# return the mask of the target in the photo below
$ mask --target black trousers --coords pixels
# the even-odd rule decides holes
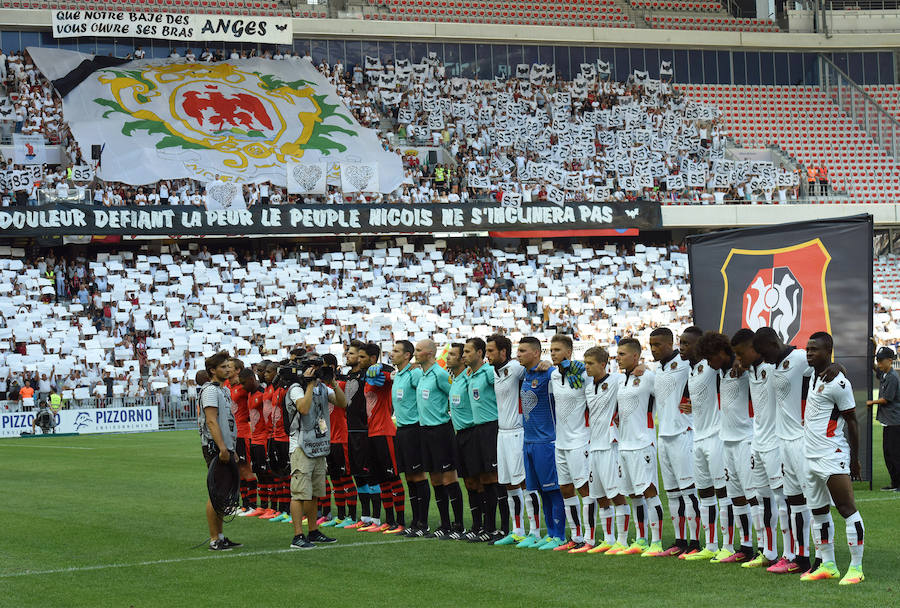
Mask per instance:
[[[900,488],[900,425],[892,425],[883,427],[883,453],[886,465],[891,480],[890,487]]]

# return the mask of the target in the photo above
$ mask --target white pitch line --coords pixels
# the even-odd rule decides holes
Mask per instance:
[[[54,449],[62,449],[85,450],[93,450],[97,448],[87,447],[63,446],[41,445],[8,444],[0,443],[0,447],[21,448],[31,448]]]
[[[128,563],[110,564],[102,564],[90,566],[78,566],[66,568],[43,570],[36,570],[8,573],[0,573],[0,579],[17,578],[27,576],[37,576],[55,574],[73,573],[98,570],[138,567],[226,558],[237,557],[247,557],[265,555],[271,555],[294,552],[303,553],[307,550],[297,550],[288,548],[258,551],[242,552],[228,552],[189,557]],[[318,545],[316,553],[323,550],[379,545],[405,542],[398,539],[396,540],[389,540],[343,544]],[[426,539],[407,539],[411,541],[424,540]]]
[[[854,501],[856,502],[868,502],[885,501],[889,501],[900,500],[900,494],[897,494],[893,496],[887,496],[874,498],[859,498]]]

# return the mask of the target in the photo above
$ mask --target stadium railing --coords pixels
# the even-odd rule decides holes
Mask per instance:
[[[129,407],[158,406],[159,410],[159,429],[195,428],[197,421],[197,398],[174,398],[166,393],[155,392],[143,397],[125,396],[118,396],[110,398],[93,397],[86,399],[69,399],[64,401],[64,409],[70,409],[74,410],[95,408],[99,409]],[[0,411],[14,412],[25,411],[33,411],[35,408],[22,408],[21,401],[0,401]]]

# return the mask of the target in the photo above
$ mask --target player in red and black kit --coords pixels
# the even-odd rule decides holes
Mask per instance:
[[[255,392],[248,394],[248,406],[251,428],[251,466],[258,479],[259,500],[261,512],[258,516],[262,518],[270,518],[275,517],[274,503],[271,503],[271,479],[266,448],[270,432],[264,410],[264,384],[260,384]],[[264,380],[269,361],[263,361],[257,365],[257,375],[260,380]]]
[[[347,417],[349,456],[351,471],[355,481],[361,507],[361,521],[343,527],[350,529],[367,527],[376,522],[380,524],[380,514],[381,504],[378,496],[380,491],[372,474],[371,463],[372,459],[368,431],[368,422],[365,393],[364,393],[366,368],[361,366],[359,362],[361,356],[365,356],[364,343],[354,339],[347,350],[346,361],[350,368],[344,388],[347,401],[346,413]]]
[[[281,522],[290,519],[290,506],[289,481],[289,477],[284,475],[282,453],[276,454],[273,450],[277,447],[281,448],[275,440],[277,430],[274,423],[274,413],[281,408],[276,407],[276,388],[273,383],[277,370],[277,364],[268,361],[264,368],[260,365],[260,372],[265,381],[265,388],[263,394],[263,414],[268,432],[266,440],[268,463],[268,474],[269,506],[272,514],[261,515],[259,519],[270,519]]]
[[[279,515],[272,519],[272,521],[290,521],[290,478],[289,437],[284,428],[283,415],[283,409],[284,399],[287,388],[275,385],[274,379],[277,374],[278,364],[272,363],[267,368],[266,377],[272,389],[271,398],[271,413],[270,424],[271,432],[268,444],[269,463],[274,479]]]
[[[392,418],[392,379],[394,368],[379,362],[381,350],[377,344],[367,343],[358,353],[360,369],[366,369],[364,390],[366,405],[369,441],[371,452],[372,475],[379,484],[382,504],[385,514],[385,523],[380,525],[375,524],[360,530],[390,534],[401,533],[405,527],[405,492],[398,473],[395,445],[396,426]]]
[[[327,462],[327,471],[334,494],[337,511],[337,518],[330,517],[330,496],[319,502],[324,520],[318,524],[322,527],[340,526],[345,527],[356,523],[357,507],[357,497],[356,488],[351,473],[348,449],[348,435],[347,416],[344,410],[329,404],[331,437],[331,447]],[[333,368],[337,375],[338,365],[336,357],[330,353],[323,356],[324,364]],[[346,387],[346,380],[335,375],[335,381],[343,391]]]
[[[256,507],[257,481],[251,467],[250,452],[251,433],[250,418],[248,407],[248,396],[257,389],[258,383],[255,373],[249,369],[241,369],[232,385],[231,392],[233,414],[236,422],[236,452],[238,460],[242,506],[236,515],[243,517],[260,515]]]

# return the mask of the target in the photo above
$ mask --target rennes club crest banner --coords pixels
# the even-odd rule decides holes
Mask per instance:
[[[872,334],[873,288],[872,266],[873,252],[873,221],[869,214],[840,219],[791,223],[766,227],[729,230],[687,237],[695,324],[705,330],[716,330],[731,336],[740,328],[772,327],[785,343],[803,349],[812,333],[825,330],[834,337],[834,360],[846,366],[857,398],[860,436],[860,462],[864,478],[871,479],[871,427],[864,402],[871,389],[872,350],[869,338]]]
[[[399,186],[404,178],[401,157],[384,149],[374,130],[360,126],[333,87],[307,60],[244,59],[210,63],[173,59],[124,60],[55,49],[28,47],[36,66],[53,84],[63,99],[64,115],[84,155],[89,153],[92,145],[104,145],[98,177],[139,186],[165,179],[192,178],[206,183],[226,175],[229,182],[248,183],[267,181],[286,187],[286,168],[289,163],[363,164],[377,167],[378,183],[367,185],[369,191],[391,192]]]

